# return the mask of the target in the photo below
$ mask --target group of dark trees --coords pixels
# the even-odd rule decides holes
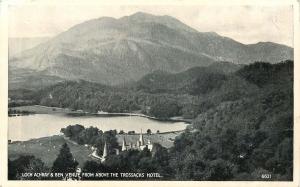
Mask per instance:
[[[277,64],[271,64],[263,62],[258,62],[240,67],[238,71],[224,73],[207,68],[195,68],[179,74],[167,74],[163,72],[156,72],[145,77],[130,87],[110,87],[82,81],[76,82],[66,82],[41,90],[35,98],[38,103],[51,106],[78,108],[89,111],[128,112],[137,111],[160,118],[168,118],[174,116],[181,116],[193,119],[193,129],[188,129],[175,139],[174,147],[164,152],[164,162],[158,164],[145,154],[145,158],[138,161],[131,165],[129,160],[138,158],[140,153],[130,152],[110,157],[114,161],[107,160],[108,163],[114,164],[115,169],[130,168],[134,171],[143,170],[144,165],[148,163],[149,167],[156,166],[154,170],[158,171],[160,167],[165,177],[174,180],[292,180],[293,172],[293,61],[287,61]],[[89,133],[82,129],[78,135],[73,136],[72,131],[66,130],[65,134],[73,140],[84,143],[90,143],[94,140],[82,138]],[[165,174],[163,168],[173,168]],[[143,159],[143,167],[138,164]],[[262,177],[266,174],[272,178],[266,178]],[[51,93],[53,98],[47,96]]]
[[[28,155],[24,155],[26,156],[21,156],[15,160],[12,160],[8,159],[8,179],[11,180],[40,180],[43,178],[41,177],[28,176],[24,176],[21,174],[28,173],[35,173],[44,172],[49,170],[40,159],[33,157],[35,156]]]
[[[123,180],[142,180],[147,179],[146,173],[159,173],[161,177],[157,178],[153,178],[153,180],[164,180],[172,178],[172,170],[169,165],[169,157],[168,150],[159,144],[154,144],[154,149],[151,153],[146,147],[143,151],[134,150],[130,150],[122,152],[118,155],[110,155],[104,163],[100,163],[95,161],[88,161],[85,163],[82,171],[88,173],[106,172],[123,173],[144,173],[144,176],[134,177],[123,177],[119,175],[118,178],[104,178],[102,179],[98,177],[83,177],[83,180],[105,180],[109,179],[116,180],[116,179]]]
[[[27,115],[34,114],[34,112],[23,110],[10,109],[9,108],[8,113],[9,116],[18,115]]]
[[[103,131],[98,129],[97,127],[93,127],[85,128],[81,125],[78,124],[74,125],[70,125],[65,128],[61,129],[61,131],[64,135],[77,143],[81,145],[87,144],[96,148],[97,148],[97,151],[98,155],[102,155],[103,150],[105,142],[106,142],[109,154],[110,153],[114,153],[115,149],[119,148],[119,146],[117,142],[117,137],[116,139],[117,131],[115,130],[111,130],[103,132]]]

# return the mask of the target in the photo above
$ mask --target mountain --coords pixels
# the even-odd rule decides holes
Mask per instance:
[[[196,66],[208,66],[217,61],[227,61],[239,64],[248,64],[255,61],[266,61],[274,63],[289,59],[293,59],[293,49],[286,46],[268,42],[249,45],[245,45],[226,37],[224,37],[212,32],[199,32],[176,19],[169,16],[156,16],[149,14],[139,12],[130,16],[126,16],[118,19],[107,17],[90,20],[74,26],[68,30],[52,38],[48,41],[14,56],[9,58],[9,67],[13,72],[13,69],[32,71],[36,73],[41,73],[46,76],[57,77],[61,79],[74,80],[81,79],[110,85],[123,84],[129,82],[138,80],[146,74],[159,70],[174,73],[180,72]]]

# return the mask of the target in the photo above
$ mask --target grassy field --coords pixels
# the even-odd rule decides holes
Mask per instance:
[[[93,159],[88,155],[92,153],[91,149],[82,145],[79,145],[73,142],[66,139],[62,136],[55,135],[55,136],[41,138],[37,139],[33,139],[28,141],[20,142],[16,142],[8,145],[8,153],[9,159],[13,159],[12,160],[17,158],[21,155],[33,155],[37,158],[39,158],[44,162],[46,166],[51,167],[58,154],[61,147],[65,142],[67,143],[75,159],[79,162],[79,166],[82,167],[85,161]]]

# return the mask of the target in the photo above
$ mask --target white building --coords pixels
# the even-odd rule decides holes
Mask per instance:
[[[131,143],[128,145],[126,145],[125,137],[123,138],[122,147],[122,151],[125,151],[131,149],[137,149],[141,151],[145,148],[147,147],[150,151],[152,151],[153,145],[149,139],[147,142],[148,143],[145,143],[144,138],[142,133],[142,129],[140,135],[138,142],[137,140],[136,145],[134,145]]]
[[[133,145],[131,141],[128,146],[126,143],[125,137],[123,137],[122,147],[121,150],[122,152],[125,151],[133,149],[141,151],[145,149],[143,148],[148,148],[151,152],[153,148],[153,145],[149,139],[145,145],[145,143],[143,135],[141,130],[140,136],[138,142],[137,140],[136,145]],[[103,154],[104,155],[100,156],[97,154],[97,148],[92,147],[93,153],[90,155],[93,157],[101,161],[101,162],[105,162],[106,159],[108,155],[107,145],[105,141],[103,152]],[[119,149],[117,149],[115,150],[117,155],[119,154]]]
[[[93,151],[91,155],[93,157],[101,161],[102,162],[104,162],[106,159],[108,155],[107,146],[106,142],[105,142],[103,151],[103,155],[101,156],[100,157],[97,153],[97,148],[92,149]]]

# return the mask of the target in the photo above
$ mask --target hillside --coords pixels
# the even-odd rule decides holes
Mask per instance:
[[[293,62],[289,61],[287,62],[274,65],[266,63],[257,63],[246,66],[235,73],[238,76],[258,86],[255,92],[247,96],[219,102],[213,107],[199,114],[195,119],[193,123],[196,132],[186,132],[179,138],[175,142],[173,153],[176,158],[172,163],[174,167],[179,168],[176,172],[179,179],[200,178],[206,180],[267,180],[262,178],[262,174],[266,173],[271,174],[272,178],[268,180],[292,180],[293,172],[293,74]],[[190,167],[190,164],[196,164],[203,167]]]
[[[156,71],[145,76],[136,83],[136,89],[151,93],[180,93],[182,94],[187,93],[193,95],[205,94],[208,93],[214,89],[218,89],[226,80],[229,76],[229,74],[239,70],[242,66],[227,62],[216,62],[206,67],[195,67],[179,73],[170,73],[163,71]]]
[[[212,64],[216,61],[226,61],[243,64],[247,64],[257,61],[267,61],[276,63],[288,59],[293,59],[293,49],[286,46],[273,43],[261,43],[250,45],[245,45],[230,39],[211,32],[203,33],[199,32],[176,19],[169,16],[156,16],[140,12],[135,14],[118,19],[106,17],[87,21],[77,25],[64,32],[33,48],[13,56],[9,60],[9,68],[15,79],[22,80],[28,79],[18,76],[25,73],[14,73],[16,69],[25,71],[33,71],[45,76],[57,77],[58,79],[75,80],[80,79],[110,85],[124,84],[133,81],[137,81],[145,75],[158,70],[173,73],[181,72],[193,67],[200,66],[207,66]],[[15,84],[15,87],[23,87],[24,81],[12,82],[9,78],[9,84]]]
[[[131,112],[139,112],[162,119],[178,116],[192,119],[192,127],[187,129],[179,136],[175,138],[174,145],[168,149],[164,155],[164,169],[173,168],[167,172],[172,180],[254,180],[276,180],[289,181],[293,179],[293,79],[293,61],[287,61],[276,64],[272,64],[264,62],[259,62],[233,69],[225,73],[211,67],[195,67],[179,73],[170,73],[162,71],[150,73],[128,87],[116,87],[82,81],[65,81],[32,93],[31,97],[36,103],[49,106],[66,107],[74,109],[81,109],[86,111]],[[111,157],[110,167],[116,168],[114,159],[118,159],[118,163],[125,163],[122,156]],[[262,174],[269,174],[273,177],[269,179],[262,178]],[[30,98],[30,94],[26,93],[26,99]],[[10,93],[18,95],[16,91]]]
[[[92,152],[90,149],[82,145],[75,144],[75,143],[67,139],[62,136],[54,135],[56,136],[45,137],[37,139],[33,139],[28,141],[20,142],[15,142],[11,144],[8,145],[9,153],[9,157],[12,161],[13,160],[17,159],[20,155],[33,155],[37,158],[41,159],[45,164],[46,167],[51,167],[53,163],[59,152],[59,150],[64,143],[67,143],[70,148],[73,155],[79,163],[79,166],[82,167],[85,161],[93,159],[89,156]]]

